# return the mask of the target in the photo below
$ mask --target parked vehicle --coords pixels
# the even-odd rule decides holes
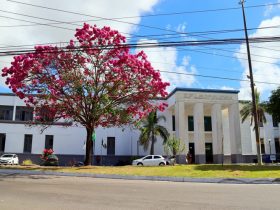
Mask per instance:
[[[10,164],[10,165],[19,164],[19,160],[17,155],[15,154],[3,154],[0,158],[0,165],[3,164],[5,165]]]
[[[162,166],[166,165],[166,161],[164,157],[160,155],[148,155],[144,157],[139,159],[133,160],[132,165],[143,166]]]
[[[174,156],[169,157],[165,158],[166,162],[166,165],[175,165],[176,159],[176,157]]]

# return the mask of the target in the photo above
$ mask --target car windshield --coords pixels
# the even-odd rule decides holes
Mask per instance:
[[[9,157],[13,157],[13,155],[7,154],[8,155],[3,155],[0,157],[5,157],[5,158]]]

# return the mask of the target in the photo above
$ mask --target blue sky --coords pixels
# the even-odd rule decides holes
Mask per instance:
[[[96,1],[82,0],[73,2],[64,0],[58,2],[53,0],[47,2],[40,0],[25,0],[24,2],[72,11],[98,16],[111,18],[115,17],[144,16],[122,20],[139,25],[137,27],[128,24],[106,21],[87,21],[98,26],[108,25],[122,32],[139,36],[172,33],[164,30],[182,32],[194,32],[243,28],[242,9],[198,13],[163,16],[143,17],[146,15],[178,12],[240,7],[237,0],[207,0],[148,0],[136,1],[122,0],[114,2],[110,1]],[[156,48],[144,50],[155,68],[164,71],[207,75],[240,79],[246,79],[247,64],[245,59],[247,55],[237,53],[246,53],[244,45],[219,45],[215,46],[168,48]],[[73,36],[74,32],[44,26],[28,27],[0,28],[1,33],[0,44],[13,45],[67,41]],[[252,48],[253,59],[258,61],[252,63],[257,81],[262,81],[278,83],[280,72],[279,64],[280,56],[280,43],[269,43],[256,46],[269,48],[274,50],[262,50],[258,48]],[[176,87],[227,89],[241,89],[240,98],[248,99],[250,95],[248,83],[240,83],[239,81],[221,80],[174,74],[162,73],[163,78],[172,84],[169,90]],[[1,1],[0,7],[9,11],[62,21],[75,21],[88,20],[93,18],[47,10],[5,1]],[[248,28],[252,28],[280,25],[280,5],[253,8],[246,9],[247,23]],[[190,36],[178,36],[174,38],[167,36],[156,37],[148,36],[144,38],[134,37],[130,42],[151,42],[193,40],[201,40],[206,38]],[[248,31],[250,36],[280,36],[280,28]],[[244,38],[244,31],[232,33],[205,35],[207,39],[236,38]],[[278,85],[256,84],[261,93],[263,99],[267,99],[271,90],[275,89]],[[277,0],[247,0],[245,6],[277,3]],[[23,21],[0,18],[0,26],[10,25],[29,24]],[[0,12],[3,15],[44,23],[49,21]],[[1,67],[8,65],[11,59],[3,56],[0,60]],[[4,78],[0,79],[0,92],[10,91],[3,85]],[[153,26],[163,30],[148,28],[140,25]],[[270,56],[276,59],[266,58]]]

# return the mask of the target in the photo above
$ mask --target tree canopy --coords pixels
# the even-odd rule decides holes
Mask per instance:
[[[272,91],[272,93],[267,104],[267,110],[269,113],[273,115],[274,120],[277,120],[275,121],[280,122],[280,88],[279,86],[276,90]]]
[[[262,123],[266,123],[266,119],[265,115],[266,109],[266,104],[261,102],[260,101],[260,92],[257,91],[257,89],[255,89],[256,99],[256,105],[259,124]],[[240,111],[242,122],[242,123],[250,116],[251,125],[252,125],[254,118],[253,104],[251,101],[247,101],[242,103],[244,104]]]
[[[143,51],[135,54],[131,53],[128,45],[125,45],[125,37],[118,32],[107,27],[99,28],[85,23],[82,28],[76,30],[75,36],[77,41],[70,40],[69,44],[65,47],[49,46],[35,46],[34,52],[15,56],[13,61],[10,67],[5,67],[2,71],[2,76],[7,77],[6,83],[16,95],[23,99],[27,105],[33,107],[36,113],[44,113],[44,119],[48,113],[48,119],[57,120],[62,118],[66,119],[70,119],[83,125],[87,129],[86,165],[91,164],[90,156],[92,153],[92,135],[98,126],[118,126],[129,123],[136,119],[140,119],[156,108],[162,110],[166,104],[162,103],[155,104],[151,99],[158,97],[167,97],[166,88],[169,84],[161,80],[160,73],[154,69]],[[42,120],[43,116],[37,115],[37,121]]]
[[[159,136],[163,139],[163,143],[165,143],[167,140],[169,136],[169,133],[167,129],[163,126],[158,123],[162,120],[166,120],[164,116],[157,116],[157,112],[156,111],[152,111],[154,112],[149,113],[149,115],[141,120],[140,134],[139,139],[140,144],[144,146],[144,150],[147,150],[151,142],[150,153],[152,156],[154,153],[154,145],[157,139],[157,136]]]

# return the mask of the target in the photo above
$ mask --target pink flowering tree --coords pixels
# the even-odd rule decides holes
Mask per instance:
[[[2,76],[6,77],[6,83],[17,96],[24,100],[27,106],[33,107],[36,113],[36,124],[50,125],[54,122],[61,119],[69,119],[84,126],[87,132],[85,165],[90,165],[93,152],[93,144],[92,137],[97,127],[121,126],[139,120],[152,110],[157,109],[162,110],[167,105],[150,100],[159,97],[164,97],[167,95],[166,88],[169,84],[162,81],[160,75],[159,71],[154,70],[143,51],[135,54],[130,53],[128,45],[125,45],[125,37],[121,35],[118,31],[105,27],[100,29],[95,26],[85,24],[82,28],[76,30],[75,36],[78,42],[71,40],[67,47],[61,48],[54,46],[35,46],[35,51],[31,53],[15,56],[11,66],[2,70]]]

